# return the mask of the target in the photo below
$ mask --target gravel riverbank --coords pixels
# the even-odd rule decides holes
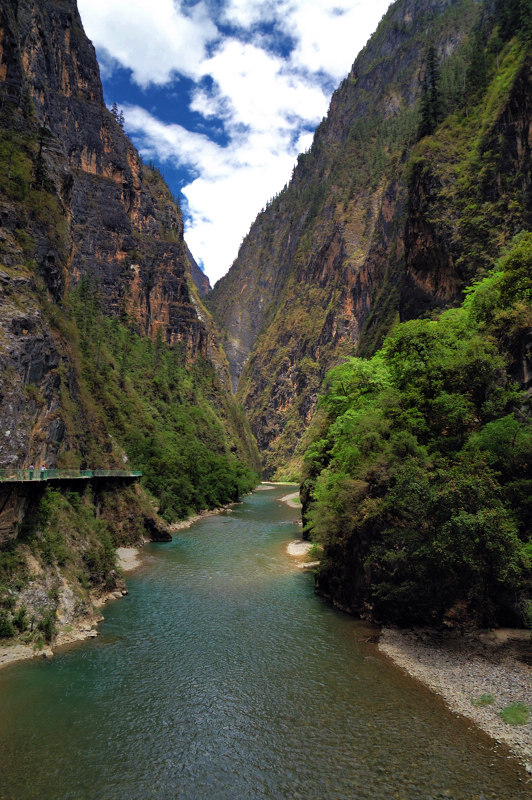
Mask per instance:
[[[189,528],[195,523],[205,518],[225,512],[231,512],[234,505],[238,505],[238,503],[232,503],[216,509],[202,511],[195,515],[191,516],[184,520],[173,523],[168,526],[168,530],[173,533]]]
[[[447,704],[454,712],[469,718],[498,742],[504,742],[532,776],[532,718],[526,725],[510,725],[501,720],[500,711],[511,703],[522,702],[532,708],[532,642],[527,631],[504,631],[482,632],[474,636],[439,635],[426,631],[402,631],[383,628],[379,642],[379,649],[410,674],[442,696]],[[493,695],[493,703],[486,705],[474,705],[473,701],[478,699],[483,695]]]
[[[282,497],[280,501],[293,508],[301,508],[301,504],[299,498],[299,491],[293,492]]]
[[[116,552],[119,566],[124,573],[130,572],[136,569],[140,565],[141,553],[140,549],[136,547],[117,547]]]

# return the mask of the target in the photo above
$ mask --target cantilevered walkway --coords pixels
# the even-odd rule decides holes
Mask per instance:
[[[138,480],[143,474],[139,471],[101,469],[87,470],[63,469],[47,469],[39,467],[32,469],[0,469],[0,548],[16,537],[24,507],[28,502],[37,501],[47,486],[61,490],[82,491],[90,484],[96,493],[102,490],[118,488]]]
[[[92,470],[58,469],[35,468],[31,469],[0,469],[0,484],[7,484],[50,481],[54,483],[69,482],[74,480],[89,481],[96,479],[103,479],[108,480],[119,479],[123,480],[126,479],[135,480],[143,476],[140,471],[97,469]]]

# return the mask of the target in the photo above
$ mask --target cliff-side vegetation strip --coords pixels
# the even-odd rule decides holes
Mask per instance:
[[[187,360],[185,350],[177,343],[171,346],[164,341],[160,330],[154,341],[139,335],[135,322],[106,317],[102,310],[102,297],[95,284],[85,277],[69,299],[78,340],[73,354],[90,397],[90,402],[105,426],[125,450],[133,464],[143,471],[143,484],[157,499],[160,513],[168,523],[205,508],[211,509],[236,500],[256,485],[259,477],[247,464],[242,433],[251,438],[241,410],[221,387],[219,378],[211,362],[199,356],[193,363]]]
[[[138,542],[144,531],[144,513],[153,515],[153,511],[136,486],[123,487],[122,492],[112,492],[112,499],[101,493],[96,496],[92,488],[59,490],[43,487],[40,496],[37,487],[34,502],[22,525],[17,538],[9,541],[0,551],[0,639],[16,639],[39,648],[51,641],[59,628],[66,632],[80,617],[93,619],[93,595],[123,586],[117,567],[115,545],[126,540]],[[121,529],[125,522],[127,530]]]
[[[526,353],[532,314],[532,233],[520,234],[512,247],[487,277],[472,287],[461,307],[444,312],[438,319],[415,320],[399,324],[371,360],[353,358],[329,372],[327,392],[321,403],[325,413],[322,431],[307,454],[305,489],[312,499],[306,510],[307,526],[313,540],[324,545],[324,559],[317,577],[317,588],[340,605],[378,620],[406,624],[432,624],[463,617],[488,625],[513,621],[526,615],[532,596],[532,501],[530,400],[513,379]]]

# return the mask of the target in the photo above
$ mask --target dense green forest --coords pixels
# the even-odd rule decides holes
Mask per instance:
[[[494,17],[484,13],[475,27],[463,61],[442,70],[430,41],[427,46],[425,77],[419,105],[418,141],[407,164],[412,186],[421,179],[438,188],[427,207],[426,219],[455,243],[455,278],[472,283],[460,307],[428,311],[421,318],[395,322],[387,335],[373,336],[374,345],[358,347],[365,358],[351,358],[329,372],[312,443],[306,454],[303,489],[305,530],[323,555],[316,588],[340,606],[376,620],[401,624],[532,624],[532,475],[530,469],[532,438],[527,363],[532,310],[532,234],[527,231],[523,175],[499,165],[497,126],[502,106],[529,51],[532,11],[530,0],[494,4]]]
[[[519,390],[517,379],[532,312],[532,233],[522,233],[484,279],[471,286],[461,307],[443,312],[439,318],[413,320],[398,325],[371,359],[352,358],[329,372],[327,392],[321,401],[322,414],[321,429],[306,458],[306,491],[312,499],[306,514],[308,531],[313,541],[323,546],[323,559],[317,586],[341,605],[382,620],[400,623],[436,623],[467,618],[486,625],[514,621],[519,617],[532,620],[532,476],[530,470],[532,435],[529,394]]]

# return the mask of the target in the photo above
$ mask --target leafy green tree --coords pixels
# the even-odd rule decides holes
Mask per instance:
[[[414,320],[398,325],[385,341],[382,350],[369,360],[351,359],[329,372],[326,395],[320,402],[325,418],[307,455],[304,490],[310,501],[304,510],[307,534],[323,546],[324,558],[317,576],[318,587],[346,608],[400,624],[439,623],[445,618],[467,617],[485,625],[502,618],[515,620],[519,607],[527,609],[532,585],[532,476],[529,469],[532,453],[532,425],[523,394],[518,392],[508,372],[513,342],[505,325],[512,315],[530,313],[530,234],[521,234],[498,264],[496,270],[468,291],[462,307],[444,312],[435,320]]]
[[[500,266],[503,272],[502,280],[500,288],[501,294],[501,301],[504,307],[516,302],[532,302],[532,232],[524,232],[517,236],[510,251],[501,259]]]
[[[12,638],[15,634],[15,630],[11,616],[6,610],[0,608],[0,638]]]
[[[159,512],[168,523],[205,508],[214,508],[237,499],[256,485],[258,476],[238,459],[232,448],[237,450],[226,422],[229,415],[241,420],[239,408],[224,408],[219,383],[212,364],[201,359],[189,365],[179,344],[169,345],[159,330],[154,341],[140,336],[132,323],[104,316],[98,287],[90,277],[82,277],[77,287],[70,292],[69,302],[79,339],[82,375],[90,391],[90,401],[94,411],[93,426],[100,425],[99,415],[105,415],[106,425],[127,454],[130,462],[144,472],[142,480],[146,488],[158,501]],[[107,565],[105,550],[98,545],[90,554],[90,571],[97,581]],[[101,452],[91,454],[92,442],[82,443],[87,458],[93,464],[101,463]]]

